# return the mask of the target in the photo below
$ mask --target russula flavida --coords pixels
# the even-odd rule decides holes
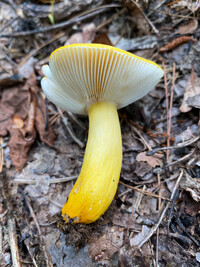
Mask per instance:
[[[116,192],[119,180],[122,162],[122,145],[121,132],[117,110],[141,98],[149,92],[159,81],[163,74],[162,68],[155,63],[114,47],[98,44],[73,44],[56,49],[51,55],[49,65],[44,65],[42,71],[45,76],[41,82],[42,88],[48,99],[61,108],[79,114],[89,114],[89,133],[83,163],[80,174],[62,210],[62,214],[66,222],[83,223],[91,223],[97,220],[106,211],[113,199]]]

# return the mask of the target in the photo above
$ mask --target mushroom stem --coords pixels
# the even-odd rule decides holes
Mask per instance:
[[[122,162],[122,145],[120,125],[116,105],[109,102],[98,102],[91,105],[88,110],[89,118],[89,134],[83,163],[80,174],[72,190],[69,195],[69,197],[62,210],[63,217],[67,222],[72,221],[75,223],[91,223],[95,221],[106,211],[113,199],[116,192],[119,180]]]

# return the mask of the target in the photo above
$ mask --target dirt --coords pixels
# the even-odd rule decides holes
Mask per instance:
[[[195,1],[114,1],[39,1],[8,0],[0,2],[0,45],[0,225],[0,254],[1,266],[38,266],[42,267],[81,266],[164,266],[200,266],[200,164],[199,151],[200,147],[199,130],[200,64],[199,25],[200,5]],[[44,64],[48,64],[49,55],[58,47],[77,42],[109,44],[154,61],[164,69],[164,76],[154,90],[140,100],[120,110],[119,116],[122,133],[123,151],[123,160],[120,181],[114,200],[104,215],[94,223],[88,225],[65,223],[61,215],[61,210],[81,169],[88,132],[88,117],[64,112],[62,117],[56,106],[46,100],[40,84],[43,75],[41,69]]]

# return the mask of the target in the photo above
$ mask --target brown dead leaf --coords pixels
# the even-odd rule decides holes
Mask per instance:
[[[131,214],[124,212],[123,213],[121,209],[117,209],[119,210],[116,210],[113,216],[112,223],[117,226],[120,227],[125,228],[129,227],[129,229],[133,229],[139,231],[141,231],[141,225],[137,224],[134,214],[133,217]]]
[[[48,144],[48,145],[53,146],[55,135],[51,127],[46,131],[45,130],[46,111],[45,106],[45,102],[42,97],[37,95],[35,91],[31,89],[30,90],[24,89],[29,87],[29,84],[25,84],[23,88],[21,86],[7,89],[3,90],[1,99],[0,104],[1,107],[0,112],[0,136],[4,136],[10,133],[10,139],[8,144],[10,149],[10,154],[13,164],[16,168],[17,171],[21,170],[27,161],[28,153],[32,144],[34,143],[36,136],[36,128],[40,136],[41,140]],[[35,73],[30,80],[29,83],[36,84],[36,78]]]
[[[190,20],[187,24],[179,26],[178,31],[179,34],[190,34],[194,33],[198,26],[198,21],[196,20]]]
[[[95,37],[95,38],[92,43],[96,43],[108,45],[113,46],[113,45],[106,33],[101,33],[99,34]]]
[[[181,105],[179,109],[182,112],[187,112],[191,110],[193,105],[195,105],[192,102],[192,98],[193,98],[193,101],[195,101],[195,97],[194,99],[193,96],[194,97],[200,94],[200,79],[199,79],[193,69],[190,77],[187,81],[185,91],[183,100]],[[189,106],[187,102],[189,100],[190,106]],[[190,101],[189,99],[190,98]]]
[[[196,190],[190,189],[192,188],[187,188],[186,191],[188,191],[193,199],[197,202],[200,202],[200,194],[197,193]]]
[[[45,129],[46,121],[46,107],[45,102],[41,95],[38,95],[37,97],[36,116],[35,121],[35,125],[36,129],[39,134],[41,141],[42,141],[53,148],[54,141],[56,137],[52,127],[48,125],[48,129]]]
[[[96,31],[96,27],[94,23],[92,23],[85,25],[83,28],[81,34],[80,32],[78,33],[73,34],[67,41],[65,44],[66,45],[68,45],[78,43],[91,43],[94,37]]]
[[[140,153],[136,156],[136,160],[139,162],[144,161],[142,162],[147,162],[150,166],[154,168],[154,167],[158,166],[162,166],[163,164],[162,159],[161,161],[162,156],[161,154],[157,154],[157,153],[152,156],[148,156],[147,157],[146,152],[142,152]]]
[[[105,232],[105,234],[99,238],[90,243],[89,250],[89,252],[92,258],[97,261],[109,261],[114,253],[117,252],[122,245],[123,243],[123,233],[122,231],[120,232],[117,227],[111,227],[113,228],[107,227],[104,232]]]
[[[184,208],[184,209],[186,213],[187,214],[191,216],[194,216],[200,213],[200,207],[199,202],[198,202],[194,200],[193,199],[190,194],[186,193],[188,192],[183,192],[182,196],[181,194],[181,199],[184,200],[185,205]]]
[[[10,156],[12,160],[13,165],[14,165],[17,171],[20,171],[26,163],[27,162],[28,154],[30,148],[34,141],[36,136],[36,132],[34,130],[34,133],[32,135],[33,138],[27,140],[20,131],[19,129],[11,129],[12,125],[9,129],[10,135],[10,139],[8,144],[10,149]]]
[[[19,117],[24,120],[27,116],[28,110],[30,103],[30,98],[31,98],[30,94],[28,90],[22,90],[21,87],[13,87],[8,90],[6,90],[6,89],[2,91],[2,95],[0,103],[1,108],[0,111],[0,136],[4,136],[7,135],[8,129],[9,128],[13,125],[12,118],[14,115]]]
[[[24,120],[17,115],[14,115],[12,119],[13,119],[13,122],[17,129],[19,129],[23,128],[24,124]]]

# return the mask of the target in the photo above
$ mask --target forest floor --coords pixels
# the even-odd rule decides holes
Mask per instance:
[[[0,5],[0,170],[0,266],[30,267],[93,266],[169,266],[200,266],[200,138],[199,134],[200,84],[200,58],[199,27],[200,5],[199,1],[149,1],[118,0],[114,1],[92,0],[57,1],[51,0],[1,0]],[[61,210],[81,169],[88,132],[88,118],[59,110],[51,103],[46,100],[40,85],[42,77],[41,67],[49,62],[49,55],[57,48],[67,44],[92,42],[112,45],[156,62],[164,69],[164,77],[152,92],[138,101],[118,111],[122,131],[123,153],[122,169],[116,197],[106,212],[97,222],[87,225],[79,224],[75,225],[65,224],[61,216]]]

